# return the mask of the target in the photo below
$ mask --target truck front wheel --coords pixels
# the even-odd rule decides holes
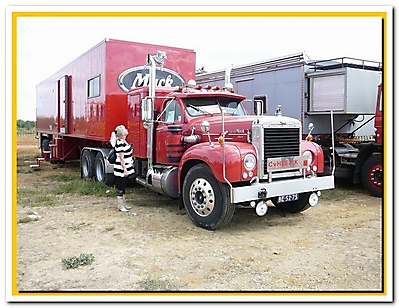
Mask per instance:
[[[382,186],[383,174],[382,161],[382,157],[381,153],[377,153],[370,156],[365,162],[363,166],[362,173],[362,181],[364,186],[371,196],[382,197]]]
[[[297,201],[286,202],[282,203],[277,203],[277,198],[272,198],[272,201],[276,208],[293,213],[298,213],[306,210],[310,207],[309,200],[310,193],[301,193],[303,194],[299,194],[299,197]]]
[[[184,180],[182,190],[183,198],[183,202],[188,215],[195,225],[208,230],[215,230],[228,224],[231,220],[234,214],[235,209],[235,205],[230,202],[230,196],[227,184],[221,183],[217,181],[209,167],[205,164],[198,164],[191,168],[188,172]]]

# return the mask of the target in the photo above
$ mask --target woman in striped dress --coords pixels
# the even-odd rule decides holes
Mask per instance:
[[[110,142],[113,147],[115,147],[116,157],[116,162],[114,163],[114,167],[115,185],[117,189],[117,197],[118,203],[117,207],[119,211],[127,212],[131,208],[126,205],[125,196],[125,190],[127,185],[128,177],[134,173],[134,168],[132,150],[132,146],[127,143],[126,139],[128,132],[124,125],[120,125],[115,128],[116,129],[112,132]]]

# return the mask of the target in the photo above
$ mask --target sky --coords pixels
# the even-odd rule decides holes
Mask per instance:
[[[48,16],[28,17],[18,17],[16,31],[17,61],[17,119],[28,120],[35,120],[35,97],[36,85],[101,41],[108,38],[192,49],[196,52],[197,68],[203,67],[208,72],[225,68],[231,64],[238,66],[301,52],[305,52],[309,59],[314,60],[348,57],[374,61],[382,61],[382,25],[380,17],[341,17],[337,16],[307,17],[302,16],[290,17],[212,17],[201,15],[197,17],[168,17],[166,13],[163,17],[80,17],[68,15],[53,17],[48,12]],[[96,12],[96,7],[88,9]]]

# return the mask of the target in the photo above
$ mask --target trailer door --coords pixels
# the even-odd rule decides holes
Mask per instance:
[[[58,103],[58,115],[59,113],[58,122],[58,132],[61,134],[68,134],[68,126],[69,120],[68,122],[70,106],[71,98],[70,100],[71,89],[70,84],[71,76],[64,75],[58,82],[59,84],[58,90],[59,88]]]

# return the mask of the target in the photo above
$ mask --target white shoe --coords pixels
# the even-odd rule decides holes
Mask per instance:
[[[125,195],[123,195],[122,199],[123,197],[123,208],[124,206],[127,210],[131,209],[131,207],[126,205]]]

